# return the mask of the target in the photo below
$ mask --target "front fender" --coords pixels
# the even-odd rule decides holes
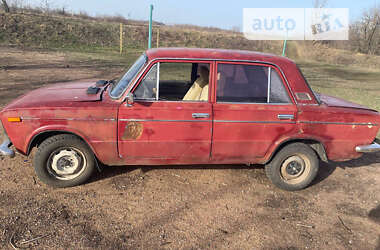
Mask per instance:
[[[66,126],[58,125],[49,125],[51,126],[46,126],[40,127],[34,131],[27,137],[25,147],[24,145],[23,153],[24,151],[26,155],[29,155],[32,149],[33,145],[33,144],[40,136],[45,135],[49,133],[56,134],[63,133],[67,133],[72,134],[77,136],[87,143],[87,144],[95,154],[96,154],[93,147],[92,146],[89,142],[89,139],[83,134],[79,131],[75,129]]]

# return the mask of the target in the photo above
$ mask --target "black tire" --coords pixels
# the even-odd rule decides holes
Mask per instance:
[[[34,158],[34,168],[37,175],[42,182],[53,187],[63,188],[66,187],[70,187],[82,184],[90,178],[95,169],[95,158],[90,148],[81,139],[74,135],[68,134],[60,134],[62,135],[51,136],[40,144]]]
[[[289,191],[294,191],[303,189],[309,185],[315,178],[319,169],[319,158],[313,149],[305,144],[301,143],[292,143],[294,144],[287,145],[276,154],[269,164],[265,165],[265,171],[267,176],[273,184],[282,189]]]

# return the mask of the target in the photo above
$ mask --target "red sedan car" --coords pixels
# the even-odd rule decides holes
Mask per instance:
[[[67,187],[84,183],[91,176],[99,162],[108,165],[159,165],[192,164],[265,164],[266,174],[275,185],[285,190],[297,190],[307,187],[317,175],[320,161],[342,161],[360,157],[363,152],[380,151],[380,146],[375,138],[379,130],[380,116],[378,112],[369,108],[332,97],[317,94],[312,91],[295,63],[284,57],[247,51],[204,49],[172,48],[149,50],[139,57],[123,77],[116,81],[63,83],[33,91],[12,102],[1,111],[0,116],[5,132],[4,142],[0,147],[0,154],[14,156],[12,145],[21,154],[28,155],[34,146],[38,148],[34,158],[34,168],[41,181],[55,187]]]

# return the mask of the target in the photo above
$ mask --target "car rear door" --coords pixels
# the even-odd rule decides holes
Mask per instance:
[[[219,62],[217,65],[217,72],[216,101],[213,106],[214,117],[213,134],[212,160],[217,161],[236,163],[260,163],[268,151],[270,146],[288,135],[293,133],[296,128],[296,121],[297,109],[281,73],[277,68],[269,64],[226,62]]]

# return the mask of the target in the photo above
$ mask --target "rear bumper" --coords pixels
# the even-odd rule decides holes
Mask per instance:
[[[15,156],[15,152],[10,147],[12,144],[10,140],[6,134],[5,133],[4,140],[0,146],[0,155],[7,156],[13,158]]]
[[[380,152],[380,145],[377,140],[371,144],[367,145],[362,145],[358,146],[355,148],[356,152],[361,153],[379,152]]]

